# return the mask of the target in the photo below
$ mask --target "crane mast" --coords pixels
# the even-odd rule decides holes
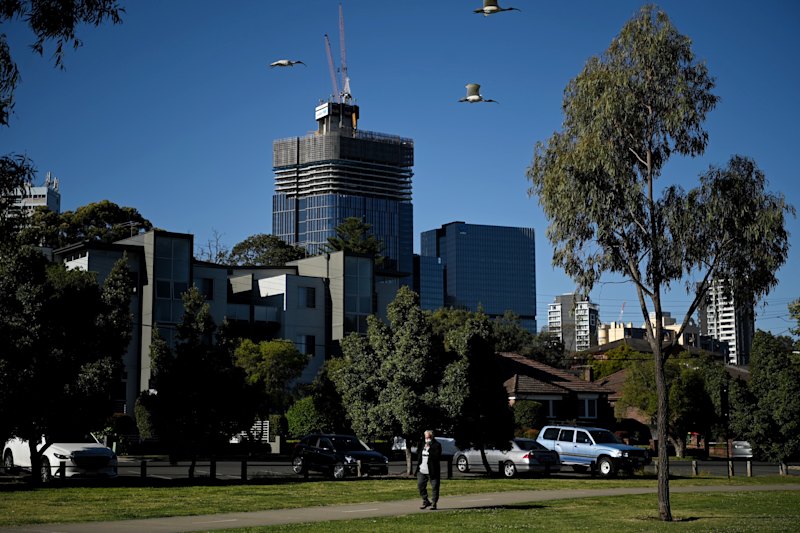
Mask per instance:
[[[341,95],[339,91],[331,49],[329,38],[325,33],[324,38],[328,63],[329,71],[333,89],[333,98],[336,103],[341,103]]]
[[[339,21],[340,43],[341,65],[342,91],[341,95],[344,102],[349,103],[352,98],[350,87],[350,79],[348,73],[346,59],[345,34],[343,11],[342,3],[340,1],[339,10]]]

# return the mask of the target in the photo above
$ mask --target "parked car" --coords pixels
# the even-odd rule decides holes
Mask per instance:
[[[348,435],[324,434],[312,434],[302,438],[292,451],[291,462],[294,473],[300,474],[310,471],[322,472],[330,475],[336,479],[341,479],[348,475],[367,474],[384,475],[388,474],[388,458],[371,448],[354,436]]]
[[[60,476],[59,467],[64,462],[64,476],[69,478],[78,477],[117,477],[117,455],[109,448],[99,443],[91,433],[59,434],[54,437],[52,443],[45,442],[44,438],[37,444],[37,450],[41,451],[44,447],[41,459],[40,478],[43,482],[47,482],[56,476]],[[7,474],[19,469],[31,470],[30,448],[27,440],[15,438],[6,442],[3,451],[3,463]]]
[[[557,452],[549,450],[532,439],[516,438],[509,442],[509,450],[485,449],[487,461],[492,468],[502,463],[502,472],[505,477],[511,478],[520,473],[542,473],[547,474],[560,471],[560,460]],[[457,452],[454,459],[458,470],[463,473],[475,467],[483,468],[480,450],[475,448]]]
[[[602,477],[609,477],[615,475],[620,469],[630,474],[635,469],[644,467],[652,461],[648,450],[624,444],[612,433],[606,429],[598,428],[574,426],[545,426],[538,435],[537,441],[548,449],[558,452],[562,465],[570,465],[576,472],[597,471]]]
[[[747,441],[735,440],[732,443],[732,459],[748,459],[753,457],[753,453],[751,444]]]
[[[455,439],[447,437],[435,437],[442,447],[442,455],[452,457],[461,450],[455,445]],[[393,440],[392,451],[405,451],[406,447],[406,441],[401,437],[395,437]],[[412,455],[416,455],[418,449],[415,442],[411,449]]]

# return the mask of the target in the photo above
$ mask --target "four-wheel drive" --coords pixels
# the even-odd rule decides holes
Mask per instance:
[[[574,426],[545,426],[538,435],[537,441],[549,449],[558,452],[562,465],[572,466],[575,471],[582,472],[589,470],[598,472],[601,476],[606,477],[612,476],[620,470],[630,473],[649,464],[651,460],[649,451],[641,448],[630,446],[620,442],[615,435],[606,429]]]

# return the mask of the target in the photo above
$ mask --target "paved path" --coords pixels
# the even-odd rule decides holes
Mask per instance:
[[[439,511],[419,510],[419,499],[277,510],[120,521],[35,525],[10,528],[0,528],[0,533],[103,533],[182,532],[203,531],[296,523],[311,522],[404,515],[419,513],[441,512],[454,509],[493,507],[551,500],[593,497],[656,494],[656,487],[648,488],[626,488],[511,491],[507,492],[485,493],[457,496],[444,496],[439,503]],[[670,487],[671,493],[775,491],[782,490],[800,491],[800,484],[776,484],[751,486],[704,486]]]

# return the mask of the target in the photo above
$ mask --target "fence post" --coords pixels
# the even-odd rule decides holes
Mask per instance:
[[[734,477],[735,475],[734,463],[733,460],[729,460],[728,463],[728,477]]]
[[[241,480],[243,481],[247,481],[248,473],[247,459],[245,457],[241,462]]]
[[[60,461],[59,463],[58,474],[59,478],[63,480],[66,476],[66,462],[64,461]]]
[[[747,460],[746,465],[747,478],[748,477],[753,477],[752,464],[752,460]]]
[[[504,461],[498,461],[498,474],[501,478],[503,476],[504,466]]]
[[[698,476],[698,464],[697,460],[692,460],[692,475],[694,476]]]
[[[361,460],[357,460],[357,477],[360,478],[361,476]]]
[[[216,460],[213,456],[210,460],[210,478],[212,479],[216,479]]]
[[[452,479],[453,475],[453,457],[449,457],[449,459],[447,462],[447,479]]]
[[[142,459],[140,463],[140,477],[142,478],[146,478],[147,476],[147,461],[143,459]]]
[[[788,469],[787,464],[781,461],[780,463],[779,461],[779,475],[784,476],[788,475]]]

